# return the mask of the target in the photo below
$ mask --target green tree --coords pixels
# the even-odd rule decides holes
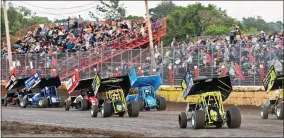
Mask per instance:
[[[119,3],[121,1],[117,0],[113,0],[107,1],[100,0],[100,5],[97,5],[96,9],[98,13],[102,16],[103,16],[104,19],[109,20],[117,21],[118,20],[125,17],[126,13],[126,11],[124,5]],[[90,11],[89,15],[93,15],[91,11]]]
[[[243,31],[243,34],[248,35],[256,35],[260,32],[257,30],[257,28],[252,27]]]
[[[7,13],[9,22],[9,28],[10,34],[15,35],[17,31],[19,31],[35,24],[39,24],[50,23],[52,22],[46,17],[44,17],[36,16],[36,13],[32,13],[28,8],[22,6],[16,7],[14,6],[10,3],[8,3]],[[7,36],[5,34],[5,27],[3,10],[1,7],[1,37]]]
[[[178,7],[171,1],[173,0],[168,1],[164,0],[160,3],[154,8],[149,9],[150,15],[153,18],[163,18],[167,16],[169,14]]]
[[[263,18],[259,16],[257,16],[257,18],[252,17],[244,18],[243,19],[242,23],[243,22],[244,29],[255,28],[258,30],[268,31],[269,29],[265,20],[261,19]]]
[[[222,25],[209,25],[206,29],[202,34],[205,35],[212,35],[210,36],[219,35],[227,35],[229,33],[230,29],[230,28],[227,27]]]
[[[125,18],[129,20],[136,19],[143,19],[143,17],[142,16],[138,16],[130,15]]]
[[[208,6],[204,6],[200,3],[196,3],[194,4],[189,5],[186,7],[178,7],[168,15],[167,16],[167,34],[163,39],[165,45],[169,45],[173,38],[174,37],[175,37],[177,41],[181,41],[185,40],[186,35],[194,36],[198,35],[207,34],[225,34],[225,30],[226,32],[227,30],[229,34],[229,28],[233,26],[231,25],[237,25],[241,24],[237,20],[232,18],[227,15],[226,11],[219,8],[214,5],[209,4]],[[217,30],[215,29],[220,29],[222,30]]]

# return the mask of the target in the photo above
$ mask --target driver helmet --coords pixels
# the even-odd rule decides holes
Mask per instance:
[[[149,89],[145,89],[145,92],[146,96],[150,95],[150,90]]]

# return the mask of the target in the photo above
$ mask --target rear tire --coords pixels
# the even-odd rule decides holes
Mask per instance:
[[[91,116],[93,117],[97,117],[98,111],[98,105],[92,105],[91,110]]]
[[[140,111],[143,111],[144,107],[144,101],[142,99],[138,99],[138,100]]]
[[[181,112],[179,115],[178,122],[179,120],[179,127],[182,128],[186,128],[187,126],[187,117],[185,112]]]
[[[82,99],[79,104],[81,104],[79,110],[82,111],[83,111],[87,110],[88,106],[88,101],[84,99]]]
[[[229,111],[228,109],[226,113],[227,119],[227,126],[230,128],[239,128],[241,125],[241,114],[239,109],[235,107],[230,108]]]
[[[7,106],[8,101],[7,103],[7,97],[4,97],[3,100],[3,105],[6,106]]]
[[[138,102],[135,101],[131,101],[128,105],[127,107],[128,111],[128,113],[129,117],[138,117],[139,115],[139,106]]]
[[[65,102],[65,111],[69,111],[71,103],[71,101],[67,100]]]
[[[279,103],[277,106],[276,115],[278,119],[283,120],[283,114],[284,116],[283,107],[283,103]]]
[[[60,107],[64,107],[65,104],[64,99],[63,97],[60,97],[59,101],[60,100],[59,108]]]
[[[200,110],[197,110],[193,111],[191,119],[192,127],[194,129],[203,129],[205,125],[205,115],[204,111]]]
[[[48,104],[48,99],[44,97],[40,98],[40,100],[38,101],[38,105],[42,108],[46,108]]]
[[[16,104],[19,108],[20,106],[20,99],[18,98],[17,97]]]
[[[157,100],[157,110],[165,110],[166,108],[166,99],[163,97],[158,97]]]
[[[20,102],[20,107],[22,108],[26,108],[27,102],[27,100],[25,99],[21,99]]]
[[[106,102],[102,104],[102,106],[101,113],[103,117],[110,117],[112,114],[112,108],[110,103]]]
[[[260,112],[261,115],[262,120],[263,119],[267,119],[268,117],[268,107],[266,105],[262,105],[260,109],[261,109],[261,114]]]

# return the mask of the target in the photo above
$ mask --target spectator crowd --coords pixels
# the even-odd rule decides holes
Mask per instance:
[[[245,76],[260,75],[260,65],[263,65],[265,72],[270,65],[274,65],[278,73],[283,73],[283,41],[284,33],[275,28],[275,31],[269,34],[262,31],[256,35],[248,35],[242,34],[238,26],[232,28],[230,36],[224,37],[208,36],[210,37],[197,36],[195,42],[187,35],[185,40],[182,42],[177,42],[174,37],[170,47],[164,48],[163,53],[157,48],[155,52],[155,58],[157,65],[156,71],[161,71],[161,68],[172,68],[175,76],[183,76],[186,68],[197,66],[204,72],[212,72],[212,67],[214,74],[221,75],[221,68],[225,67],[227,73],[235,80],[245,80]],[[36,30],[27,32],[23,40],[18,39],[12,47],[14,53],[27,54],[32,54],[37,53],[42,56],[57,53],[84,51],[94,52],[95,53],[103,49],[122,49],[124,48],[119,46],[122,41],[128,43],[140,37],[146,37],[146,27],[145,22],[130,22],[123,21],[116,24],[101,24],[98,22],[84,22],[82,18],[79,15],[79,19],[73,18],[68,18],[68,25],[57,25],[53,27],[49,26],[40,25]],[[143,59],[146,65],[141,67],[141,69],[147,72],[151,72],[150,65],[150,57]],[[7,48],[2,44],[1,57],[2,57],[7,55]],[[114,72],[127,72],[126,69],[117,67]],[[159,23],[153,22],[152,27],[155,31]],[[54,60],[50,57],[48,61],[51,63]],[[111,74],[110,70],[107,71]]]
[[[113,23],[86,22],[85,23],[79,15],[79,19],[73,18],[67,18],[68,25],[58,25],[54,26],[44,25],[40,25],[36,30],[27,32],[22,40],[18,39],[12,46],[12,52],[19,54],[35,53],[46,54],[67,52],[84,51],[90,51],[95,52],[105,48],[114,49],[121,49],[123,48],[118,46],[121,41],[129,43],[134,40],[140,37],[146,36],[146,31],[145,22],[131,21],[121,21],[114,25]],[[7,47],[2,44],[1,58],[7,54]]]
[[[269,69],[270,65],[274,65],[277,72],[283,74],[283,31],[280,31],[275,28],[275,31],[269,34],[262,31],[258,34],[254,36],[250,35],[241,34],[238,26],[232,29],[232,35],[227,37],[206,37],[198,36],[196,42],[190,41],[190,36],[187,36],[185,41],[178,43],[174,37],[171,45],[171,49],[166,52],[165,53],[163,61],[166,65],[177,70],[174,70],[175,75],[183,76],[186,67],[199,66],[200,70],[202,68],[201,74],[207,72],[211,73],[211,68],[213,68],[214,74],[221,75],[221,70],[222,66],[224,66],[228,74],[236,80],[245,80],[245,76],[251,76],[260,74],[260,65],[264,65],[263,66],[266,72]]]

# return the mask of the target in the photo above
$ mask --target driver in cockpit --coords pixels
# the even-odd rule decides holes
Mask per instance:
[[[150,96],[150,90],[149,89],[145,89],[145,96],[147,96],[145,97]]]

